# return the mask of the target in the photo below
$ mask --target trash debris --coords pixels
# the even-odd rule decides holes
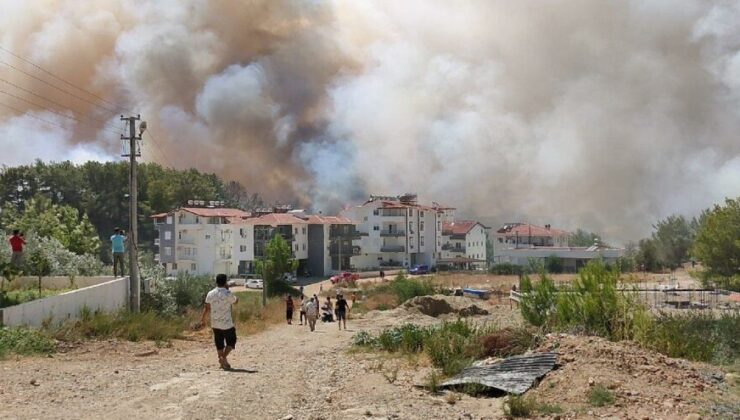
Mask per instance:
[[[559,354],[550,352],[509,357],[499,363],[481,366],[473,366],[465,369],[459,374],[439,386],[445,388],[467,384],[478,384],[503,391],[512,394],[521,394],[525,392],[533,385],[535,381],[554,369]]]

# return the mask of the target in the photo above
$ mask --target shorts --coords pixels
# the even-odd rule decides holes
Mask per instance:
[[[346,311],[342,310],[337,310],[336,313],[337,320],[345,320],[346,322]]]
[[[226,330],[220,329],[212,328],[214,336],[215,347],[219,350],[223,350],[227,346],[233,349],[235,346],[237,339],[235,327]]]

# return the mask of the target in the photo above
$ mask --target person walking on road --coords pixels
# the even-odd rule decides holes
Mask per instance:
[[[286,300],[286,316],[287,322],[290,326],[292,323],[294,307],[294,303],[291,295],[287,293]]]
[[[10,244],[12,252],[11,261],[12,266],[18,269],[22,266],[23,262],[24,252],[23,248],[26,243],[24,236],[20,231],[16,229],[8,240]]]
[[[339,326],[339,330],[343,329],[342,328],[342,323],[344,323],[344,328],[346,332],[346,326],[347,312],[349,311],[349,307],[348,302],[344,299],[343,295],[339,295],[335,304],[337,321]]]
[[[308,303],[306,307],[306,315],[309,327],[312,332],[315,330],[316,321],[318,316],[318,300],[312,297]]]
[[[121,276],[125,275],[124,262],[126,237],[123,230],[119,228],[115,228],[114,233],[110,238],[112,247],[113,259],[113,267],[114,277],[118,277],[118,269],[120,266],[120,272]]]
[[[238,297],[228,290],[227,277],[224,273],[216,276],[216,287],[206,294],[205,305],[200,322],[198,325],[199,328],[204,326],[206,319],[209,315],[220,367],[225,370],[232,369],[227,358],[230,352],[234,350],[237,339],[235,328],[232,315],[232,306],[238,302]]]
[[[300,311],[300,316],[299,314],[300,320],[300,325],[304,325],[304,319],[305,321],[307,326],[306,310],[306,306],[308,301],[305,295],[301,294]]]
[[[381,279],[382,282],[385,281],[385,274],[383,270],[380,270],[379,275]]]

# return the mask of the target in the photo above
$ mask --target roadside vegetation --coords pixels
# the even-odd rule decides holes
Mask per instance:
[[[542,274],[538,282],[532,282],[525,276],[522,282],[522,290],[525,294],[520,305],[523,318],[534,326],[540,327],[544,333],[551,331],[600,336],[612,340],[634,340],[643,346],[671,356],[719,364],[732,364],[740,359],[740,313],[730,312],[717,315],[710,312],[657,313],[653,314],[631,294],[618,291],[619,271],[614,268],[610,269],[597,260],[584,267],[572,283],[557,289],[548,275]]]
[[[34,288],[35,289],[23,289],[7,291],[0,291],[0,308],[3,308],[20,304],[47,297],[52,296],[66,292],[72,289],[44,289],[39,292],[39,290]]]
[[[381,331],[376,336],[364,331],[354,334],[353,343],[356,347],[386,352],[403,356],[418,354],[424,354],[435,368],[439,369],[443,376],[450,376],[456,374],[476,360],[491,356],[505,357],[522,353],[535,344],[536,338],[532,331],[524,329],[497,329],[491,325],[475,323],[462,319],[455,321],[448,321],[438,325],[423,327],[413,324],[406,324]]]
[[[361,292],[364,298],[353,307],[353,312],[359,313],[363,313],[374,310],[384,310],[393,309],[409,299],[418,296],[434,295],[440,291],[434,284],[432,279],[428,277],[414,278],[410,278],[403,272],[399,272],[393,280],[383,283],[363,286]]]

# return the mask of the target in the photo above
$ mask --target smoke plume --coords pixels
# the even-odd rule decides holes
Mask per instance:
[[[76,98],[0,63],[0,78],[64,105],[63,116],[0,93],[0,140],[3,144],[0,163],[17,164],[37,158],[74,159],[115,159],[120,152],[120,113],[141,112],[158,145],[145,136],[144,159],[181,168],[194,167],[240,181],[271,199],[294,200],[317,210],[331,211],[372,194],[417,192],[422,199],[454,205],[467,216],[493,216],[498,222],[519,220],[568,228],[582,227],[603,232],[607,238],[622,240],[644,236],[656,219],[674,213],[693,214],[726,196],[740,196],[740,4],[733,1],[690,1],[642,0],[615,2],[572,1],[510,1],[378,0],[370,2],[322,1],[73,0],[24,2],[0,0],[0,45],[105,99],[106,103],[75,90],[77,94],[103,107]],[[0,50],[0,60],[72,91],[26,63]],[[53,109],[51,104],[0,81],[0,89]]]

